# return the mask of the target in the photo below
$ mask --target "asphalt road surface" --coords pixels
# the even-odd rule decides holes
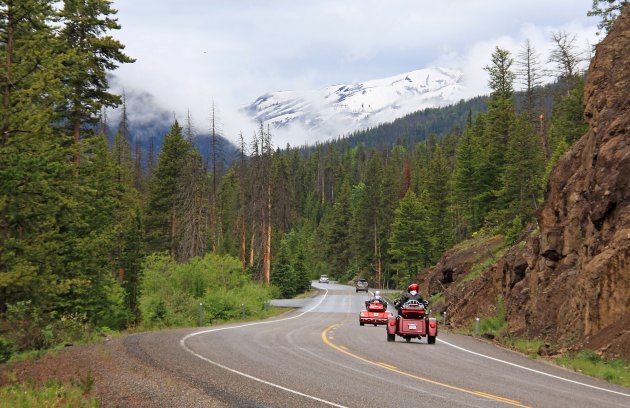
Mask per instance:
[[[408,343],[398,336],[395,343],[387,342],[384,326],[359,326],[358,315],[368,297],[349,286],[313,282],[313,286],[322,289],[321,294],[309,300],[303,307],[269,320],[213,327],[142,334],[130,337],[126,344],[138,356],[203,389],[209,397],[226,405],[246,407],[489,407],[630,407],[630,389],[613,385],[572,372],[541,361],[533,361],[518,354],[470,337],[440,332],[434,346],[415,339]]]

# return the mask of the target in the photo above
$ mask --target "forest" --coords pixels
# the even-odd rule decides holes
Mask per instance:
[[[486,67],[491,94],[467,110],[450,107],[464,123],[437,134],[429,121],[400,121],[392,128],[372,130],[372,139],[362,132],[311,147],[277,148],[273,143],[273,130],[260,122],[250,139],[240,135],[240,157],[225,167],[215,147],[205,161],[195,146],[190,117],[174,121],[159,150],[144,152],[130,133],[124,100],[108,89],[108,73],[134,60],[109,33],[120,28],[109,0],[82,1],[3,0],[0,27],[0,85],[3,100],[0,127],[0,361],[15,351],[51,346],[76,332],[97,328],[158,327],[195,324],[198,302],[214,303],[207,315],[207,323],[238,317],[242,303],[250,316],[264,316],[266,301],[274,297],[290,297],[310,289],[310,280],[324,273],[343,283],[364,276],[375,286],[401,288],[455,243],[480,234],[503,234],[512,242],[534,217],[542,200],[546,177],[556,159],[585,132],[582,97],[585,56],[570,33],[554,32],[549,61],[542,61],[529,41],[515,55],[497,46]],[[119,124],[108,124],[104,111],[119,106],[123,109]],[[543,86],[551,72],[555,86]],[[117,127],[112,143],[107,130]],[[220,136],[211,131],[210,144]]]

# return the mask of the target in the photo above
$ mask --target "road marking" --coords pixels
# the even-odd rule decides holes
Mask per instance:
[[[378,364],[387,368],[393,369],[397,369],[397,367],[392,365],[387,364],[383,362],[379,362],[376,364]]]
[[[223,327],[205,330],[189,334],[183,337],[180,341],[180,345],[188,352],[194,356],[211,364],[233,373],[275,388],[297,395],[323,403],[333,407],[346,408],[347,407],[307,394],[267,381],[231,368],[209,359],[195,352],[186,345],[186,340],[195,336],[207,333],[228,330],[257,325],[273,323],[294,319],[300,317],[316,308],[321,304],[328,294],[328,290],[326,288],[325,293],[318,303],[309,309],[297,315],[286,318],[268,321],[257,322],[227,327]]]
[[[604,388],[561,377],[541,371],[530,368],[513,363],[493,357],[483,354],[475,352],[453,344],[441,339],[437,339],[442,343],[465,352],[492,360],[498,362],[529,371],[542,375],[550,377],[575,384],[595,389],[628,397],[630,397],[630,394],[625,393]]]
[[[334,344],[329,340],[327,335],[330,330],[337,328],[340,324],[333,324],[327,328],[321,333],[321,337],[325,344],[337,350],[354,358],[369,364],[378,366],[390,371],[412,378],[435,385],[441,386],[450,389],[477,396],[515,406],[529,408],[528,406],[524,405],[517,401],[512,400],[499,396],[482,392],[465,389],[412,374],[388,366],[381,363],[372,361],[357,355]]]

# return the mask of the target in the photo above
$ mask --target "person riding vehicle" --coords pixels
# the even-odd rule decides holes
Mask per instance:
[[[369,307],[369,304],[374,302],[378,302],[382,304],[386,310],[387,308],[387,303],[381,296],[380,291],[376,290],[372,298],[366,301],[365,302],[366,308]]]
[[[400,315],[402,307],[407,301],[411,300],[415,300],[425,305],[426,308],[427,303],[418,292],[419,284],[413,283],[407,288],[407,292],[405,293],[398,299],[394,302],[394,306],[398,309]]]

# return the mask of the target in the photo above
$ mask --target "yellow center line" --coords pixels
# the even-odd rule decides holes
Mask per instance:
[[[321,334],[321,337],[325,344],[342,353],[369,364],[378,366],[390,371],[431,384],[477,396],[519,407],[530,408],[517,401],[509,399],[499,396],[483,392],[470,390],[458,387],[419,376],[399,370],[393,366],[369,360],[365,358],[352,353],[346,347],[334,345],[327,337],[328,332],[338,327],[340,324],[333,324],[325,329]]]
[[[383,362],[377,362],[376,364],[380,365],[387,368],[393,369],[397,369],[397,367]]]

